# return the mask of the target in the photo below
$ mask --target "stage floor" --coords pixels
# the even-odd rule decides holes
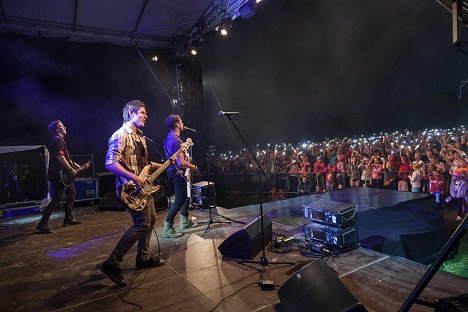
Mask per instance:
[[[104,261],[120,237],[132,222],[129,213],[122,211],[101,211],[95,206],[76,208],[75,215],[83,220],[83,224],[62,228],[63,212],[59,211],[52,216],[50,226],[54,233],[47,235],[37,234],[34,229],[41,215],[29,215],[0,221],[0,311],[139,311],[138,307],[123,300],[139,305],[146,311],[282,311],[276,287],[274,291],[262,291],[257,284],[260,277],[256,263],[248,266],[233,262],[224,261],[217,248],[225,239],[246,225],[235,222],[228,224],[213,224],[206,233],[204,227],[194,229],[179,239],[164,239],[153,234],[151,246],[157,254],[158,247],[167,264],[161,267],[136,271],[134,266],[136,250],[132,248],[121,266],[129,285],[123,288],[117,287],[98,270],[98,266]],[[350,252],[322,259],[337,272],[342,284],[370,311],[397,311],[426,270],[426,266],[404,258],[385,254],[361,247]],[[297,237],[301,237],[301,227],[309,221],[302,218],[302,206],[323,197],[337,201],[353,199],[358,206],[358,212],[365,217],[365,224],[359,223],[360,228],[371,222],[371,216],[378,218],[377,214],[363,215],[368,211],[403,209],[399,204],[412,198],[396,198],[389,193],[382,195],[337,191],[332,193],[301,197],[264,204],[264,211],[273,222],[273,232]],[[420,298],[428,301],[468,293],[468,279],[439,271],[426,288]],[[278,254],[267,251],[268,261],[293,261],[296,265],[267,265],[264,279],[274,280],[276,285],[281,286],[297,271],[313,259],[301,255],[297,252]],[[232,209],[217,208],[217,213],[234,220],[248,223],[258,216],[259,204]],[[208,212],[192,209],[192,214],[200,221],[208,220]],[[165,214],[158,214],[156,230],[160,234]],[[433,311],[433,309],[414,304],[412,311]],[[389,224],[384,231],[391,231]],[[215,216],[216,220],[227,220]]]

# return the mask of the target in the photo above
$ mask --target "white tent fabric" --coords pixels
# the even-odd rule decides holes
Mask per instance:
[[[163,48],[170,47],[173,36],[180,36],[186,34],[198,21],[212,4],[212,0],[0,0],[0,31],[48,37],[67,37],[74,41],[89,42],[106,42],[119,45],[126,45],[150,48]]]

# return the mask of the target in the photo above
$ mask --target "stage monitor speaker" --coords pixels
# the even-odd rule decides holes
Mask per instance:
[[[122,203],[118,199],[116,194],[115,191],[111,191],[113,192],[108,192],[101,200],[98,206],[99,209],[104,210],[125,210],[125,208]]]
[[[260,217],[258,217],[244,228],[234,233],[223,241],[219,246],[218,249],[225,258],[248,259],[252,259],[261,251],[263,246],[262,244],[261,221]],[[272,224],[270,219],[266,216],[263,217],[263,225],[265,245],[269,244],[272,240]]]
[[[285,312],[308,312],[312,311],[323,312],[340,312],[344,311],[351,312],[365,312],[367,311],[348,290],[339,279],[335,272],[326,265],[323,261],[319,259],[306,265],[285,282],[278,292],[282,307]]]

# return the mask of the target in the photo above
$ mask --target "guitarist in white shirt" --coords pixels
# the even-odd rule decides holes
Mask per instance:
[[[174,191],[174,201],[168,211],[164,224],[162,236],[166,238],[176,238],[182,236],[182,233],[176,231],[173,226],[175,217],[177,213],[180,209],[180,222],[179,229],[184,230],[197,227],[196,223],[189,219],[188,208],[189,200],[187,196],[187,182],[183,172],[181,171],[184,169],[194,171],[198,169],[196,165],[191,164],[185,153],[179,153],[174,164],[168,167],[167,174],[169,180]],[[176,115],[171,115],[166,118],[166,126],[171,130],[164,140],[164,148],[165,154],[168,159],[179,150],[181,145],[183,142],[180,138],[180,134],[184,129],[184,125],[180,116]]]
[[[75,168],[80,167],[75,163],[73,162],[69,154],[64,137],[66,134],[66,128],[60,120],[50,122],[48,129],[53,136],[47,146],[50,155],[50,159],[47,177],[50,182],[50,192],[52,199],[44,210],[42,218],[36,228],[40,233],[45,234],[52,233],[48,226],[48,221],[53,211],[60,202],[63,194],[65,193],[67,197],[65,208],[65,216],[63,226],[74,225],[81,223],[82,221],[74,218],[72,214],[72,210],[75,200],[76,193],[73,183],[67,186],[62,183],[59,177],[59,171],[66,171],[70,177],[76,176]]]

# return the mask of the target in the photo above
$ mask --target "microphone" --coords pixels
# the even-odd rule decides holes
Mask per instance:
[[[227,116],[236,115],[240,115],[240,113],[238,112],[229,112],[219,111],[218,114],[218,116]]]
[[[150,142],[154,143],[154,140],[151,139],[145,136],[143,136],[144,139]]]
[[[196,130],[188,127],[184,126],[184,130],[192,131],[193,132],[198,132]]]

